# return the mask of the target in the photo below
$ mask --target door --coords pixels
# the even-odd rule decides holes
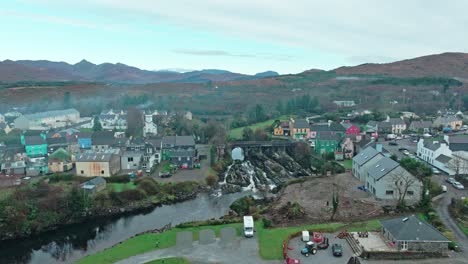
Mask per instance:
[[[401,250],[404,251],[408,250],[408,241],[402,241],[401,244]]]

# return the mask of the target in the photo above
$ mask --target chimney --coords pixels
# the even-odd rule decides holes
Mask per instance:
[[[376,144],[376,150],[381,153],[382,153],[383,150],[382,145],[383,144]]]

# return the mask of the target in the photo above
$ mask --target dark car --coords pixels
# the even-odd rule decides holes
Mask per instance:
[[[399,144],[398,143],[394,141],[390,141],[392,142],[389,142],[389,145],[395,146]]]
[[[340,244],[333,244],[332,249],[333,256],[339,257],[342,256],[343,252],[342,245]]]

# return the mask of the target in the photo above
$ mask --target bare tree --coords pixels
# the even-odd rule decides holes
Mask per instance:
[[[397,206],[405,206],[405,199],[409,189],[417,184],[417,179],[406,172],[405,171],[401,171],[399,172],[395,172],[390,175],[392,181],[388,184],[388,186],[393,192],[393,196],[394,196],[397,203]]]
[[[448,164],[448,168],[454,171],[455,171],[455,175],[458,176],[463,174],[467,174],[468,170],[468,160],[459,153],[453,153],[450,161]]]

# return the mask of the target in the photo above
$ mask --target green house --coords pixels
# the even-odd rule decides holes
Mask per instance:
[[[25,136],[23,142],[24,140],[25,149],[27,156],[30,157],[46,156],[47,154],[47,150],[48,146],[46,140],[41,136]]]
[[[321,155],[323,154],[334,153],[339,148],[342,138],[341,134],[337,133],[338,134],[332,133],[320,133],[316,135],[315,146],[315,152]]]

